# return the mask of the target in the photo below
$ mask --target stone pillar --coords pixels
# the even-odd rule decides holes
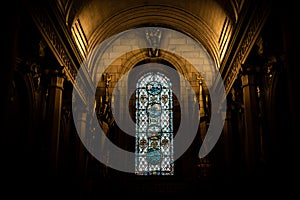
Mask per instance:
[[[224,144],[224,158],[225,176],[227,177],[231,177],[232,173],[232,169],[233,149],[233,140],[232,131],[233,133],[232,124],[232,112],[229,104],[227,107],[227,109],[226,116],[224,124],[223,132]]]
[[[200,74],[196,76],[198,77],[197,78],[199,86],[199,94],[198,98],[199,104],[199,112],[200,122],[199,127],[202,146],[203,145],[206,145],[202,143],[204,140],[206,135],[207,129],[207,114],[205,108],[206,110],[206,103],[208,103],[204,101],[204,96],[206,99],[206,95],[204,94],[204,90],[203,83],[204,79]],[[200,175],[202,178],[210,176],[211,170],[211,163],[208,155],[205,157],[200,159],[198,167],[199,165],[200,169]],[[204,147],[207,152],[207,147],[205,146]]]
[[[62,104],[62,95],[64,79],[64,76],[62,72],[62,68],[57,68],[53,69],[50,69],[45,72],[49,75],[48,96],[48,100],[46,122],[46,130],[48,134],[50,143],[50,161],[55,174],[57,174],[59,157],[60,129],[61,114]]]
[[[249,65],[242,65],[243,73],[241,77],[242,83],[243,96],[244,112],[245,127],[244,134],[244,162],[246,168],[246,172],[253,172],[258,163],[259,157],[259,148],[260,150],[259,143],[260,132],[259,123],[259,109],[258,98],[257,85],[258,85],[257,81],[259,69],[258,67]]]
[[[207,122],[205,118],[206,115],[205,110],[204,96],[203,91],[203,81],[204,79],[200,75],[196,77],[199,82],[199,100],[198,98],[199,104],[199,109],[200,125],[200,131],[202,142],[204,139],[206,134],[207,128],[206,124]]]
[[[80,186],[85,189],[87,182],[87,175],[88,155],[86,151],[86,148],[80,139],[80,138],[78,138],[78,142],[76,146],[77,154],[78,155],[77,160],[77,166],[76,168]],[[88,131],[87,128],[87,111],[86,109],[78,108],[76,109],[82,109],[78,116],[77,117],[78,130],[77,130],[80,135],[81,138],[85,138]]]

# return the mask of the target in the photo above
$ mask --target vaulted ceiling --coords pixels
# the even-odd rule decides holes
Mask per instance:
[[[239,18],[240,12],[245,4],[243,0],[239,1],[233,0],[229,1],[213,0],[174,1],[170,0],[156,0],[148,1],[130,0],[126,1],[110,0],[62,1],[57,1],[57,5],[65,22],[75,33],[81,37],[83,45],[81,45],[84,52],[88,52],[101,40],[112,35],[128,29],[149,25],[167,27],[184,32],[203,44],[213,56],[218,63],[222,60],[230,39],[233,33],[233,29]]]
[[[167,28],[181,32],[203,45],[213,60],[224,80],[226,92],[229,90],[240,69],[240,64],[244,63],[259,35],[261,29],[269,13],[269,1],[237,0],[195,0],[185,1],[163,0],[129,0],[125,1],[113,0],[57,0],[55,1],[44,1],[37,4],[29,3],[32,15],[37,25],[60,64],[66,67],[67,74],[70,80],[74,80],[78,68],[97,44],[114,35],[133,28],[154,26]]]

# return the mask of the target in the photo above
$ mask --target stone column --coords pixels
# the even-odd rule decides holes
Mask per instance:
[[[45,72],[49,75],[48,96],[48,100],[46,122],[46,130],[48,134],[50,143],[50,161],[55,174],[57,174],[59,157],[59,150],[60,128],[62,100],[62,95],[64,79],[64,76],[62,72],[62,68],[57,68],[53,69],[50,69]]]
[[[199,100],[198,98],[199,104],[199,109],[200,125],[200,131],[202,142],[204,139],[206,134],[207,128],[206,124],[207,122],[205,118],[206,115],[205,110],[204,96],[203,91],[203,82],[204,78],[199,75],[198,74],[197,79],[199,82]]]
[[[76,166],[77,174],[79,179],[79,183],[82,187],[84,189],[87,183],[87,175],[88,159],[88,155],[86,151],[86,148],[78,136],[76,147],[78,157],[77,158],[77,168]],[[88,136],[86,135],[88,131],[87,126],[87,109],[83,108],[76,108],[81,110],[77,117],[78,130],[77,130],[80,135],[81,138],[86,138]]]
[[[206,103],[208,103],[204,101],[204,97],[206,96],[204,93],[204,89],[203,85],[204,79],[200,74],[198,74],[196,79],[197,79],[199,86],[199,94],[198,98],[199,104],[199,112],[200,122],[199,127],[202,146],[206,144],[202,143],[203,142],[205,138],[207,130],[207,114],[205,110],[206,108]],[[211,171],[211,163],[208,155],[205,157],[200,159],[198,167],[199,165],[200,169],[200,175],[202,178],[210,176]],[[204,147],[207,152],[207,148],[205,145]]]
[[[225,176],[227,177],[231,177],[232,173],[232,164],[233,154],[232,156],[233,148],[233,140],[232,131],[233,133],[232,126],[232,112],[229,104],[227,107],[227,109],[226,116],[224,124],[223,132],[224,144],[224,158]]]
[[[258,82],[257,82],[259,67],[248,65],[242,65],[243,72],[241,77],[242,83],[244,111],[245,128],[244,133],[244,159],[246,170],[246,172],[253,172],[253,171],[258,163],[259,157],[259,148],[260,150],[259,143],[260,132],[259,125],[259,118],[258,116],[259,112],[258,95],[257,88]]]

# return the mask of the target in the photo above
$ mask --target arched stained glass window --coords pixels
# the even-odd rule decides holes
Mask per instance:
[[[136,136],[135,151],[136,155],[135,168],[135,173],[139,175],[174,175],[173,150],[173,117],[172,86],[170,79],[160,72],[150,72],[143,75],[138,81],[136,85]]]

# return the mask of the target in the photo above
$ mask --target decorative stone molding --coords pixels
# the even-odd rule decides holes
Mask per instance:
[[[37,25],[45,39],[61,65],[67,68],[68,72],[68,78],[73,80],[77,72],[74,70],[74,66],[72,66],[68,53],[65,49],[64,45],[61,38],[58,35],[58,33],[52,25],[51,20],[45,15],[39,12],[34,12],[34,21],[35,19]]]
[[[80,66],[76,66],[75,62],[72,57],[61,36],[60,36],[58,31],[54,24],[54,23],[49,15],[49,13],[47,12],[42,8],[33,7],[31,13],[32,13],[32,17],[37,27],[40,31],[44,39],[50,48],[59,63],[63,68],[65,75],[66,80],[72,82],[70,83],[74,84],[76,75],[77,75],[77,71]],[[77,90],[80,97],[83,101],[86,101],[85,96],[85,90],[81,88],[75,87],[76,91]],[[81,78],[77,78],[77,82],[81,82],[84,80],[80,80],[85,77],[79,77]]]
[[[233,60],[230,64],[224,78],[224,84],[226,93],[228,93],[233,84],[236,79],[238,74],[241,69],[241,64],[244,64],[252,48],[255,43],[266,20],[269,14],[269,10],[270,10],[269,6],[267,3],[263,3],[259,5],[258,5],[254,11],[251,17],[250,16],[249,24],[244,31],[246,34],[242,36],[242,39],[239,46],[237,50],[238,53],[234,55]]]

